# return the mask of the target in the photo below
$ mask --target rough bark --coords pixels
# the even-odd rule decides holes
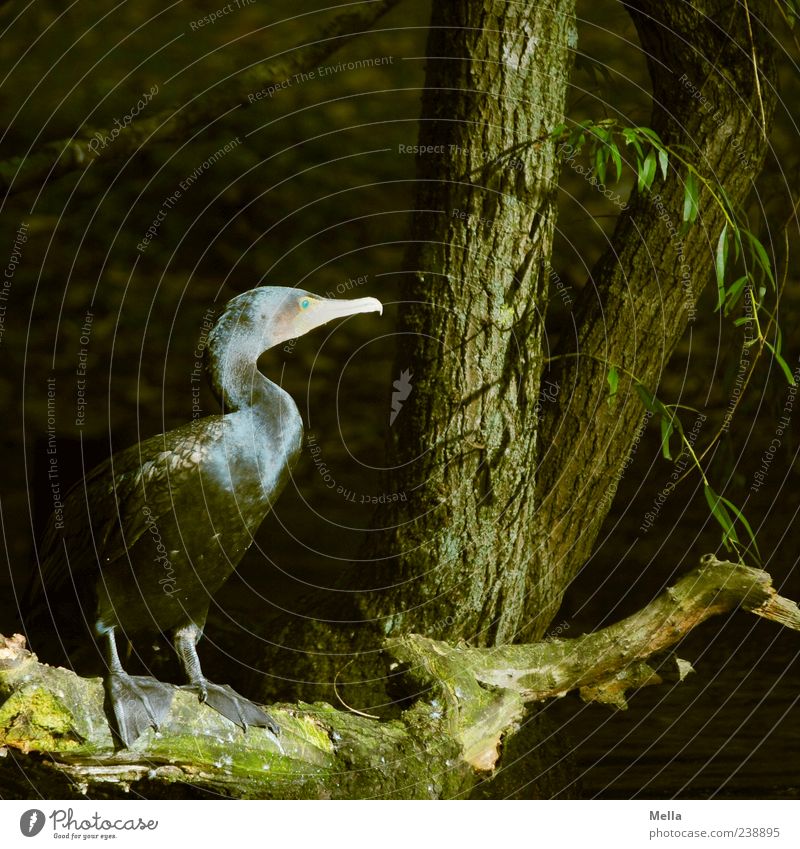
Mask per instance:
[[[361,614],[378,621],[385,635],[417,630],[432,635],[467,637],[480,645],[511,641],[527,617],[528,527],[534,522],[539,502],[534,498],[544,315],[546,309],[547,269],[552,246],[558,166],[554,145],[543,140],[562,119],[575,35],[574,2],[561,0],[551,5],[460,1],[433,5],[417,162],[418,190],[411,248],[407,256],[396,373],[410,372],[413,392],[396,418],[386,491],[407,496],[378,514],[369,553],[379,558],[374,589],[361,595]]]
[[[116,749],[103,709],[103,689],[100,680],[78,678],[72,671],[40,665],[20,637],[0,638],[0,788],[5,796],[25,795],[31,781],[47,795],[121,796],[133,791],[152,797],[210,791],[237,797],[286,798],[449,798],[466,794],[495,770],[503,742],[516,731],[528,705],[578,691],[582,699],[625,709],[627,690],[683,679],[692,667],[666,651],[706,618],[739,607],[800,631],[800,611],[795,603],[776,594],[765,572],[705,556],[700,568],[685,576],[643,610],[608,628],[578,638],[484,649],[450,644],[414,634],[388,640],[385,648],[410,685],[409,706],[397,720],[382,722],[320,704],[275,705],[269,709],[283,728],[279,744],[265,729],[249,729],[245,734],[185,691],[176,691],[172,711],[158,732],[148,731],[129,749]]]

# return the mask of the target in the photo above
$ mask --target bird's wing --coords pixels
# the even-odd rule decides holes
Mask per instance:
[[[59,523],[51,516],[40,549],[41,575],[38,584],[46,586],[49,595],[71,579],[80,579],[126,554],[152,523],[156,523],[172,509],[173,491],[195,478],[201,463],[223,435],[223,417],[213,415],[164,434],[159,434],[115,454],[93,469],[85,478],[70,489],[64,501],[63,522]],[[64,548],[68,551],[69,567],[65,561]]]
[[[115,515],[102,524],[103,534],[99,547],[105,563],[124,555],[136,542],[148,528],[172,511],[175,493],[184,486],[198,483],[198,470],[223,434],[223,417],[214,415],[166,433],[155,436],[111,458],[114,486],[112,498],[115,508]]]

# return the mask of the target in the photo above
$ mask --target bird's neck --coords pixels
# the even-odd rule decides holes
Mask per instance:
[[[287,392],[261,374],[251,357],[231,355],[210,364],[209,376],[212,389],[225,414],[243,410],[268,411],[273,415],[280,415],[284,409],[297,410],[294,402]]]

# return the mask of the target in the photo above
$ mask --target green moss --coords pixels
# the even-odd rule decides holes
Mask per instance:
[[[5,744],[16,745],[28,751],[43,751],[56,752],[71,751],[81,747],[80,735],[75,731],[73,715],[53,693],[41,688],[31,690],[14,692],[0,707],[0,743]]]

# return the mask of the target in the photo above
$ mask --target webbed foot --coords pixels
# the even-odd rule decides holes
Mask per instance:
[[[126,747],[130,747],[143,732],[152,727],[157,730],[169,712],[175,688],[148,676],[131,676],[123,672],[111,672],[105,680],[106,693],[109,699],[118,736]]]
[[[227,719],[239,726],[244,730],[249,726],[266,728],[276,737],[280,732],[279,725],[271,716],[255,704],[239,694],[228,685],[219,685],[205,680],[182,687],[197,693],[200,701],[204,702]]]

